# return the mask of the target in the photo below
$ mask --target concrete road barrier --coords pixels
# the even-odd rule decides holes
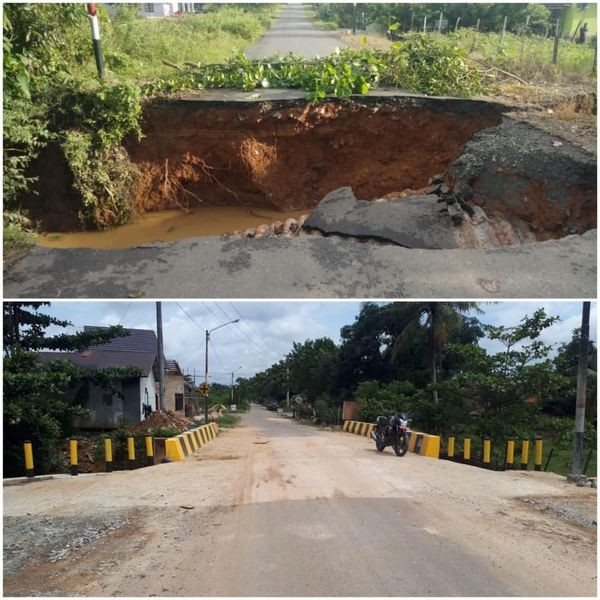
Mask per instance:
[[[210,423],[188,431],[171,438],[165,439],[165,454],[168,461],[179,461],[183,460],[188,456],[194,453],[211,440],[215,439],[218,434],[219,429],[217,423]]]
[[[409,451],[420,455],[432,458],[439,458],[440,450],[440,436],[437,436],[419,432],[409,431]],[[356,434],[370,438],[375,426],[374,424],[370,423],[347,420],[343,422],[342,431]]]

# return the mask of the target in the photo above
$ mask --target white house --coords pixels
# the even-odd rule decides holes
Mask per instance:
[[[179,15],[185,13],[189,13],[200,12],[200,10],[196,10],[195,3],[190,3],[167,2],[163,3],[145,3],[140,5],[140,16],[145,17],[169,17]],[[110,15],[114,16],[118,8],[118,3],[107,3],[106,5]]]

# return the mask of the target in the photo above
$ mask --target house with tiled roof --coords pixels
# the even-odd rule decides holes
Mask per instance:
[[[83,369],[92,370],[133,367],[139,369],[140,375],[119,381],[114,394],[88,381],[71,390],[69,399],[89,409],[89,417],[77,419],[75,425],[84,428],[117,428],[121,417],[125,417],[129,425],[138,423],[144,419],[144,407],[148,407],[153,411],[158,409],[158,387],[159,375],[158,342],[156,334],[153,330],[137,329],[128,329],[129,336],[115,338],[108,343],[91,346],[82,352],[40,352],[40,360],[45,363],[60,359],[67,359]],[[175,410],[179,389],[179,379],[183,380],[183,374],[175,360],[165,360],[165,407],[169,410]],[[85,326],[84,330],[101,329],[95,326]],[[184,413],[184,406],[177,412]]]

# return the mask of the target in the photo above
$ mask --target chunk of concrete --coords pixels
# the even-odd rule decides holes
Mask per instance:
[[[388,241],[409,248],[432,249],[445,249],[458,248],[453,235],[453,225],[450,217],[446,211],[442,209],[436,195],[411,196],[393,201],[380,203],[358,200],[350,187],[343,187],[328,193],[311,213],[304,226],[311,229],[317,229],[327,234],[339,234],[362,238],[373,238]]]

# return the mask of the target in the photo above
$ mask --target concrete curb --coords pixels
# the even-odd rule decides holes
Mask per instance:
[[[409,452],[432,458],[439,459],[440,451],[440,436],[432,435],[420,432],[409,431]],[[370,439],[371,434],[375,427],[374,424],[364,422],[345,420],[341,429],[345,432],[357,434]]]
[[[207,443],[215,439],[219,432],[218,424],[214,423],[210,423],[188,431],[171,438],[165,439],[165,454],[168,461],[182,461],[188,456],[194,453]]]

